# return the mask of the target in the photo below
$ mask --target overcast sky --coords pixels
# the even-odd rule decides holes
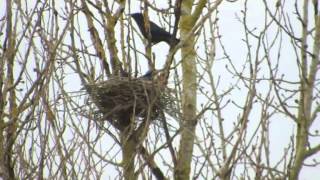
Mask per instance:
[[[243,1],[239,0],[235,3],[223,2],[219,9],[219,25],[222,36],[222,40],[233,62],[240,68],[246,60],[246,47],[242,40],[244,37],[243,25],[239,22],[238,17],[241,17],[241,11],[243,8]],[[275,164],[283,155],[284,149],[290,141],[290,137],[295,130],[295,127],[293,123],[285,117],[277,116],[272,119],[270,126],[270,136],[271,158]],[[283,38],[284,43],[283,43],[280,66],[279,65],[280,70],[285,76],[287,80],[297,80],[298,74],[295,55],[290,45],[290,41],[286,35]],[[264,22],[264,7],[261,1],[250,0],[248,5],[249,13],[247,18],[248,24],[251,28],[257,27],[257,32]],[[235,81],[230,74],[226,73],[225,65],[229,63],[223,60],[216,63],[213,69],[216,78],[222,78],[221,91],[223,90]],[[162,68],[165,59],[169,48],[164,42],[154,45],[152,49],[156,56],[156,68],[158,69]],[[310,168],[304,167],[301,173],[301,180],[320,180],[320,167]],[[227,132],[233,128],[233,123],[236,119],[237,113],[234,113],[234,109],[230,107],[225,109],[225,119],[226,117],[225,127]],[[300,25],[294,16],[292,7],[290,0],[289,0],[286,7],[293,24],[296,33],[299,35],[300,31]],[[73,80],[74,77],[67,77],[66,80],[70,80],[69,91],[78,91],[81,87],[81,83]],[[232,99],[241,103],[246,92],[239,90],[233,92]],[[131,0],[131,12],[140,12],[139,2]],[[146,60],[140,55],[141,69],[140,74],[146,73],[147,69]],[[150,19],[154,19],[155,22],[159,24],[155,11],[149,10]],[[159,9],[167,7],[167,1],[157,1]],[[4,11],[4,1],[0,0],[0,17],[3,17]],[[250,121],[249,127],[253,129],[257,126],[258,122]],[[144,48],[142,42],[138,40],[138,46],[143,52]],[[198,44],[199,52],[203,52],[204,45]],[[272,29],[268,31],[270,38],[275,33]],[[217,58],[223,57],[222,52],[217,52]],[[257,112],[251,115],[250,119],[255,120],[255,114],[260,114]],[[258,87],[262,92],[264,87],[263,84]],[[320,127],[320,122],[319,121],[313,127]],[[313,139],[314,142],[320,143],[320,139]],[[270,3],[270,9],[275,6]],[[89,42],[91,37],[87,36],[87,38]],[[107,174],[107,177],[112,176],[111,174]],[[176,57],[179,59],[179,52]],[[0,42],[3,43],[1,36]],[[277,1],[269,1],[274,3]],[[203,101],[199,98],[199,102]],[[317,157],[319,161],[319,153]],[[108,138],[103,141],[108,141]],[[126,8],[126,15],[128,12]],[[277,56],[275,54],[270,56]]]

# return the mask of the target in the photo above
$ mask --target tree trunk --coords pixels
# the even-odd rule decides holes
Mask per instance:
[[[175,168],[175,180],[185,180],[190,179],[190,169],[192,157],[193,148],[193,144],[195,136],[195,130],[197,122],[196,115],[196,104],[197,100],[196,95],[196,89],[197,85],[196,76],[196,62],[194,46],[195,42],[193,33],[190,37],[189,33],[193,27],[193,23],[191,14],[191,10],[193,1],[191,0],[182,1],[181,7],[184,14],[181,17],[180,27],[181,33],[181,38],[184,42],[184,40],[189,39],[185,43],[181,49],[182,61],[183,83],[182,106],[182,111],[183,113],[181,123],[181,137],[179,150],[178,155],[177,165]]]
[[[130,131],[124,130],[126,131],[121,132],[121,136],[122,152],[122,160],[123,174],[123,178],[126,180],[134,180],[136,179],[134,173],[134,161],[136,154],[136,146],[137,148],[136,142],[132,136],[130,135]]]

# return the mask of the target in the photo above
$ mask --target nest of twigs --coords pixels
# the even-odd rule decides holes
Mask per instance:
[[[163,88],[155,82],[148,80],[139,79],[119,78],[111,79],[106,81],[93,84],[86,85],[86,89],[91,97],[93,103],[98,107],[99,111],[103,115],[103,119],[107,120],[113,124],[116,128],[122,128],[128,126],[132,117],[148,118],[150,120],[156,119],[159,113],[164,107],[162,99],[162,94]]]

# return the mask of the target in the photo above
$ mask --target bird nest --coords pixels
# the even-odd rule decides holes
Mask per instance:
[[[99,112],[103,114],[103,119],[107,120],[119,129],[123,128],[129,125],[132,119],[137,119],[131,117],[139,117],[144,119],[148,118],[148,119],[152,120],[156,119],[158,115],[160,110],[165,106],[161,100],[163,89],[156,83],[152,81],[139,79],[119,78],[111,79],[106,81],[93,84],[86,85],[86,89],[91,97],[92,101],[98,108]]]

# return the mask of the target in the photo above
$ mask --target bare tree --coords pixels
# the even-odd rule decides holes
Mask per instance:
[[[0,178],[6,179],[198,179],[299,179],[299,176],[308,177],[302,172],[317,169],[319,165],[319,134],[320,88],[319,84],[320,16],[318,1],[265,1],[181,0],[161,2],[155,1],[92,1],[80,0],[54,1],[7,1],[0,1]],[[128,14],[138,11],[144,15],[145,27],[150,32],[150,20],[180,39],[180,43],[171,45],[161,44],[153,45],[150,37],[144,38]],[[151,77],[141,76],[147,69],[152,71]]]

